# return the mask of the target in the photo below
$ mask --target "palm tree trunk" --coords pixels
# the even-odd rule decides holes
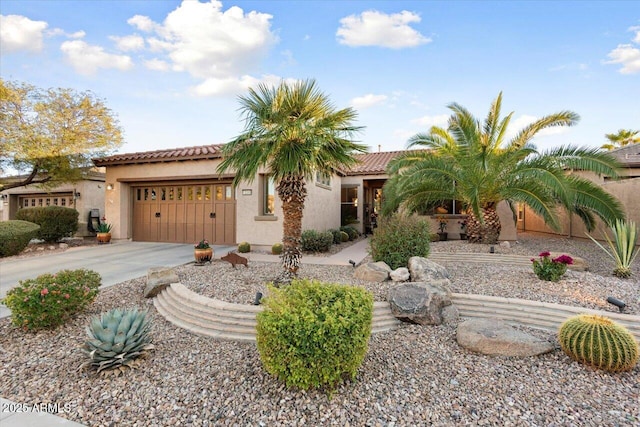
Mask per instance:
[[[480,243],[493,244],[497,243],[501,230],[501,223],[497,212],[495,203],[491,203],[481,208],[482,222],[477,218],[472,210],[469,210],[468,215],[467,227],[468,233],[468,241],[472,243]]]
[[[276,189],[283,205],[283,252],[281,256],[283,270],[280,275],[275,281],[276,284],[288,284],[297,274],[302,256],[301,245],[302,221],[305,199],[307,193],[303,176],[289,175],[280,181]]]

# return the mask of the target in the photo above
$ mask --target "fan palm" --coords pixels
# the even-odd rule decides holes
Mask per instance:
[[[282,259],[283,273],[276,281],[287,282],[297,274],[301,257],[301,248],[300,244],[302,221],[306,191],[305,180],[311,178],[315,172],[332,175],[336,168],[347,168],[357,162],[353,154],[366,151],[367,147],[354,142],[351,138],[363,128],[352,125],[357,116],[355,110],[348,108],[336,110],[327,96],[318,89],[314,80],[291,83],[283,82],[276,87],[260,85],[255,89],[250,89],[248,95],[240,97],[240,109],[245,119],[245,130],[222,148],[223,160],[218,169],[220,174],[231,169],[235,171],[234,186],[243,181],[252,182],[261,168],[267,169],[277,185],[276,190],[282,202],[283,216],[283,248]]]
[[[611,150],[629,145],[629,144],[640,143],[640,136],[638,135],[640,131],[636,130],[624,129],[620,129],[617,133],[613,134],[606,134],[605,136],[610,142],[601,146],[602,149]]]
[[[595,226],[595,215],[608,222],[624,216],[620,203],[595,183],[567,172],[574,169],[590,171],[615,177],[618,164],[612,157],[594,148],[562,147],[539,153],[530,141],[540,130],[553,126],[572,126],[579,118],[576,113],[565,111],[546,116],[528,125],[507,142],[505,135],[513,113],[500,119],[502,96],[501,92],[492,104],[487,117],[483,124],[457,102],[448,106],[453,113],[449,120],[448,129],[432,127],[429,133],[417,134],[409,140],[409,147],[421,147],[427,149],[409,151],[390,162],[388,172],[391,177],[384,194],[392,194],[383,212],[388,213],[401,205],[409,211],[420,211],[426,206],[445,200],[458,200],[466,204],[468,216],[467,229],[468,240],[472,242],[495,243],[499,237],[501,226],[496,207],[500,201],[507,201],[513,210],[517,202],[526,204],[553,229],[559,230],[557,207],[562,206],[579,216],[591,231]]]

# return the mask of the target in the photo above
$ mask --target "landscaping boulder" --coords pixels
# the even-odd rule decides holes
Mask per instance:
[[[392,281],[397,282],[405,282],[409,280],[410,279],[410,275],[409,270],[405,267],[400,267],[390,273],[390,277]]]
[[[397,285],[389,289],[388,300],[393,315],[400,320],[421,325],[439,325],[443,323],[445,317],[450,320],[452,313],[446,313],[443,317],[443,312],[445,308],[452,305],[451,294],[448,288],[449,282],[448,278],[441,280],[435,280],[428,283],[420,282],[410,282]]]
[[[363,264],[356,268],[354,275],[355,275],[355,278],[372,282],[381,282],[385,281],[389,279],[389,275],[392,271],[390,267],[384,262],[380,261],[381,262],[369,263]]]
[[[422,257],[410,257],[408,264],[411,280],[413,282],[429,282],[435,280],[449,279],[450,276],[447,270],[442,266],[434,262]]]
[[[504,249],[508,249],[511,248],[511,245],[509,241],[504,241],[500,242],[499,246]]]
[[[509,325],[498,319],[470,319],[459,324],[457,328],[457,340],[458,344],[468,350],[488,355],[511,356],[533,356],[550,352],[554,350],[554,344],[517,329]]]
[[[578,257],[566,252],[551,252],[550,255],[551,259],[556,258],[562,255],[566,255],[570,256],[573,260],[573,264],[568,265],[568,269],[574,271],[588,271],[589,267],[587,262],[584,258]]]
[[[164,267],[153,267],[148,270],[147,277],[147,284],[143,294],[147,298],[152,298],[156,296],[169,285],[173,283],[179,283],[179,278],[173,269]]]

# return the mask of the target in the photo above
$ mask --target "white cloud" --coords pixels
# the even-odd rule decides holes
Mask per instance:
[[[280,83],[281,78],[274,75],[264,75],[259,79],[249,75],[245,75],[238,77],[231,76],[224,78],[209,78],[199,85],[192,88],[192,93],[199,96],[231,95],[246,91],[249,87],[254,87],[261,83],[266,84],[270,86],[274,86]]]
[[[48,23],[43,21],[33,21],[26,17],[18,15],[0,15],[0,50],[4,53],[9,53],[21,51],[40,52],[43,47],[43,36],[44,30],[48,27]]]
[[[353,98],[350,103],[353,108],[359,109],[363,109],[367,108],[384,103],[388,98],[386,95],[380,95],[369,94],[359,97]]]
[[[113,68],[121,70],[127,70],[133,67],[133,63],[130,57],[125,55],[118,55],[106,53],[102,47],[88,44],[80,40],[62,42],[61,49],[67,60],[79,74],[88,75],[94,74],[100,68]]]
[[[413,23],[417,23],[421,21],[420,15],[408,11],[392,14],[387,14],[373,10],[364,12],[360,15],[350,15],[340,20],[341,27],[336,32],[339,43],[351,46],[376,46],[397,49],[408,47],[412,47],[431,42],[430,38],[425,37],[409,25]]]
[[[618,69],[621,74],[632,74],[640,72],[640,49],[634,47],[630,44],[626,44],[622,45],[619,45],[607,55],[610,59],[609,61],[605,61],[605,64],[622,64],[622,68]]]
[[[72,39],[80,39],[86,36],[86,32],[81,30],[73,33],[68,33],[63,30],[59,28],[54,28],[54,29],[47,31],[46,34],[48,37],[63,36]]]
[[[145,67],[151,70],[156,71],[167,71],[170,69],[170,65],[165,61],[155,58],[152,59],[144,61],[144,63]]]
[[[504,141],[508,141],[512,138],[525,127],[539,119],[538,117],[530,115],[523,115],[511,120],[504,137]],[[562,134],[567,133],[570,129],[566,126],[556,126],[552,127],[546,128],[536,133],[536,138]]]
[[[136,51],[144,49],[144,40],[141,36],[134,34],[135,35],[123,36],[125,37],[112,36],[108,37],[115,42],[118,50],[126,52],[131,51]]]
[[[629,31],[635,32],[635,36],[633,40],[634,43],[639,44],[640,44],[640,26],[629,27]]]
[[[425,116],[412,120],[411,122],[419,125],[426,128],[427,130],[434,126],[447,128],[447,126],[450,115],[442,114],[443,115]]]
[[[166,55],[166,60],[174,71],[184,71],[204,81],[196,90],[197,93],[218,93],[253,78],[248,75],[255,69],[277,39],[270,27],[271,15],[253,11],[246,13],[240,8],[234,6],[223,12],[221,2],[213,0],[207,3],[185,1],[167,16],[163,23],[159,24],[144,16],[136,15],[127,22],[140,30],[151,34],[146,40],[151,51]]]
[[[286,66],[292,66],[297,65],[297,62],[294,57],[292,52],[289,50],[285,50],[280,52],[284,59],[283,61],[283,65]]]

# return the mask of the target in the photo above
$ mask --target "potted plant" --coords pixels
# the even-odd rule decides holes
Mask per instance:
[[[197,265],[202,265],[206,262],[211,262],[213,255],[213,250],[210,246],[208,240],[203,239],[194,246],[194,255],[195,261]]]
[[[460,221],[458,221],[458,223],[460,227],[460,239],[463,240],[467,240],[467,232],[466,234],[467,221],[468,220],[464,219]]]
[[[106,222],[106,218],[103,217],[101,221],[98,225],[96,231],[97,235],[96,236],[98,243],[109,243],[111,239],[111,233],[112,225]]]
[[[448,220],[443,216],[438,215],[437,218],[439,230],[438,234],[440,242],[441,241],[447,241],[448,239],[448,234],[446,231]]]

